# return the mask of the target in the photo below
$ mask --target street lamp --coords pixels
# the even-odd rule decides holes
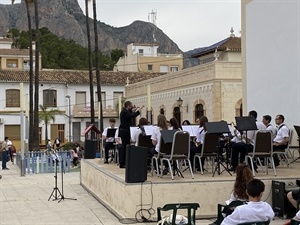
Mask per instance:
[[[181,98],[180,96],[178,100],[176,100],[177,102],[178,107],[183,107],[181,108],[186,107],[186,111],[188,112],[188,105],[184,106],[181,104],[183,104],[183,100]]]
[[[71,98],[68,94],[66,97],[68,100],[68,142],[71,142],[71,107],[70,100]]]

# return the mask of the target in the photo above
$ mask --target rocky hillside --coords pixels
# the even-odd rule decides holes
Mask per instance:
[[[57,0],[53,1],[45,0],[39,0],[39,7],[40,27],[47,27],[52,32],[58,36],[67,39],[72,39],[83,46],[87,46],[85,17],[77,1],[78,0]],[[140,21],[136,21],[125,27],[116,28],[102,22],[98,22],[99,48],[103,53],[107,53],[116,48],[126,49],[127,44],[132,43],[152,43],[153,24]],[[0,34],[1,36],[5,35],[8,29],[13,28],[21,30],[28,30],[26,11],[25,0],[22,0],[21,3],[12,5],[4,5],[0,4]],[[156,37],[156,43],[160,45],[159,52],[162,53],[177,53],[181,52],[177,45],[165,34],[158,28],[155,35]],[[94,40],[93,21],[90,19],[90,25],[92,40]],[[32,6],[31,10],[31,14],[34,15]],[[32,23],[34,27],[34,19]]]

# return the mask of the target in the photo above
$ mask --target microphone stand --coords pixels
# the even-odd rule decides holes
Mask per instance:
[[[56,156],[54,160],[55,162],[55,177],[54,175],[55,181],[55,187],[54,187],[52,192],[49,197],[48,200],[48,202],[51,198],[52,197],[54,198],[53,201],[56,200],[58,200],[61,195],[62,197],[62,194],[57,186],[57,167],[58,159]],[[52,160],[51,157],[53,156],[50,156],[51,161]],[[59,197],[58,195],[59,192]]]

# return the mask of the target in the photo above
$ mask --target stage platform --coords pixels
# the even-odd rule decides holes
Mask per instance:
[[[234,184],[235,174],[231,177],[226,171],[219,175],[217,173],[213,178],[211,171],[206,172],[202,176],[200,172],[194,174],[195,178],[193,180],[188,170],[184,172],[184,178],[176,176],[173,181],[170,175],[166,175],[162,178],[157,177],[155,173],[153,177],[148,173],[147,181],[140,183],[125,183],[125,169],[119,169],[115,163],[103,164],[103,160],[99,159],[86,159],[81,161],[81,173],[80,178],[82,186],[119,218],[134,218],[137,211],[141,209],[141,204],[143,209],[153,208],[155,212],[151,217],[154,221],[157,217],[156,208],[164,205],[168,203],[199,203],[201,208],[197,210],[197,218],[210,218],[216,216],[218,203],[223,203],[228,200]],[[271,184],[272,180],[285,181],[286,183],[295,182],[295,180],[300,178],[300,159],[292,164],[292,168],[282,165],[276,168],[277,176],[275,177],[271,168],[268,175],[259,169],[256,178],[263,180],[266,186],[265,192],[262,199],[272,205],[272,201]]]

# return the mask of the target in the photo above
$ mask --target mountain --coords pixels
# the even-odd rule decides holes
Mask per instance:
[[[86,29],[85,16],[79,5],[77,0],[38,0],[39,10],[40,28],[46,27],[53,33],[60,37],[67,39],[72,39],[76,42],[86,47],[87,46]],[[108,53],[113,49],[117,48],[126,50],[127,44],[134,43],[152,43],[153,41],[152,34],[155,29],[156,44],[159,44],[159,53],[180,53],[181,51],[177,45],[165,34],[158,27],[156,30],[154,25],[150,23],[141,21],[135,21],[128,26],[116,28],[99,21],[98,20],[99,49],[104,53]],[[19,30],[28,30],[26,11],[25,0],[20,3],[12,5],[6,5],[0,4],[0,36],[6,35],[7,30],[11,28],[15,28]],[[93,22],[90,18],[90,25],[92,44],[94,47],[94,41]],[[32,5],[31,8],[31,15],[34,16],[34,10]],[[32,21],[32,26],[34,26],[34,17]]]

